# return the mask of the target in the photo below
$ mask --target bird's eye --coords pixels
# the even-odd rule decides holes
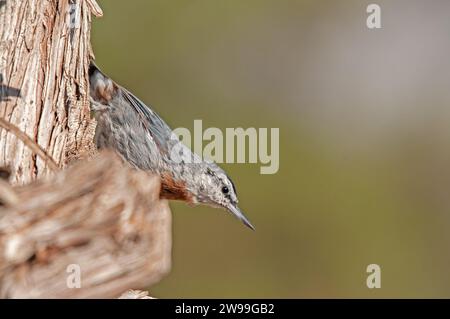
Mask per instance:
[[[229,191],[228,187],[224,186],[223,188],[222,186],[222,191],[224,194],[228,194],[229,192]]]

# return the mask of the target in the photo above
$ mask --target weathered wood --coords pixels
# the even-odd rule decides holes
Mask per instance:
[[[5,0],[0,4],[0,84],[1,88],[0,109],[0,117],[13,124],[38,144],[61,167],[72,160],[93,152],[92,136],[96,125],[90,118],[87,74],[91,50],[90,39],[91,9],[96,0],[84,1],[54,0]],[[0,166],[11,167],[13,183],[23,184],[50,173],[48,163],[38,156],[17,137],[4,129],[0,129]]]
[[[107,152],[92,160],[78,163],[50,179],[37,181],[29,185],[9,189],[19,199],[0,209],[0,297],[7,298],[114,298],[131,288],[144,289],[159,280],[170,268],[171,237],[170,232],[170,212],[167,202],[159,199],[160,184],[159,177],[127,167],[115,154]],[[81,271],[81,288],[69,288],[67,282],[71,273],[67,273],[69,265],[76,265]],[[2,196],[6,193],[0,193],[0,201],[7,203]]]
[[[129,290],[122,294],[118,299],[155,299],[152,297],[148,296],[148,292],[146,291],[133,290]]]
[[[171,217],[167,202],[159,199],[160,182],[158,177],[131,169],[116,156],[108,152],[95,157],[97,152],[93,140],[96,122],[90,115],[88,68],[92,55],[90,40],[91,13],[100,17],[103,13],[95,0],[0,0],[0,298],[116,298],[129,289],[144,289],[161,278],[170,269],[171,241]],[[71,266],[80,267],[81,288],[76,288],[70,284]],[[144,297],[142,293],[135,293],[136,297]]]

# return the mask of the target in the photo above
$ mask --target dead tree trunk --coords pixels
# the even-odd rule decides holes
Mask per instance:
[[[91,13],[98,16],[103,13],[94,0],[0,0],[0,167],[7,167],[11,174],[8,182],[0,178],[0,298],[102,298],[117,297],[127,289],[144,288],[160,279],[170,268],[171,238],[170,232],[171,220],[167,202],[159,199],[160,178],[130,168],[110,152],[92,158],[96,151],[93,141],[95,122],[90,116],[88,66],[92,55],[90,41]],[[76,276],[77,266],[79,271],[80,287],[76,281],[71,285],[69,275]],[[122,296],[145,296],[133,292]],[[65,169],[71,163],[79,159],[83,160]]]
[[[0,6],[0,71],[2,83],[0,117],[13,124],[38,144],[61,168],[73,159],[93,150],[92,140],[95,124],[90,118],[88,94],[88,80],[87,75],[91,48],[90,43],[91,1],[79,0],[75,1],[63,0],[2,0]],[[38,156],[13,134],[9,134],[6,130],[0,130],[0,166],[9,166],[12,171],[12,182],[22,184],[32,181],[37,177],[47,175],[50,171],[47,162]]]

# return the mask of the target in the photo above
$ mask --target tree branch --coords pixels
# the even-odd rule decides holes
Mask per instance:
[[[103,298],[116,297],[129,288],[144,289],[159,280],[170,268],[171,235],[170,230],[170,212],[167,202],[159,199],[160,182],[158,177],[131,168],[121,162],[117,155],[107,152],[92,160],[78,163],[47,181],[38,181],[26,186],[10,188],[18,199],[0,210],[0,297],[7,298]],[[80,268],[80,288],[70,288],[67,282],[74,276],[69,270],[70,264]],[[0,200],[6,204],[4,193],[0,193]]]

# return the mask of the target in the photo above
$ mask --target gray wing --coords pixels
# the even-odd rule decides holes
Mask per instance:
[[[126,102],[140,115],[143,121],[143,125],[150,135],[154,140],[158,147],[161,152],[169,155],[172,148],[175,144],[180,142],[169,126],[165,123],[163,119],[129,91],[121,87],[121,93]]]

